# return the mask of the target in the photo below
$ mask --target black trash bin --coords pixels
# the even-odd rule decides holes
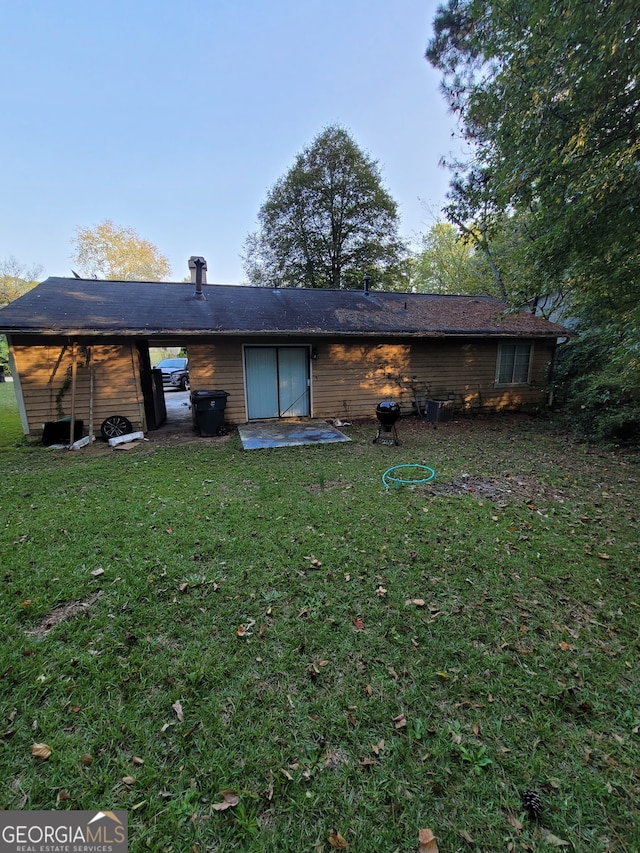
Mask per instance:
[[[202,436],[218,436],[227,434],[224,424],[224,412],[229,394],[225,391],[216,390],[214,391],[194,391],[191,396],[191,400],[194,429]]]

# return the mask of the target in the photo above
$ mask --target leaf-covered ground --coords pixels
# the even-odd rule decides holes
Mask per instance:
[[[131,851],[322,851],[341,846],[360,851],[418,851],[420,830],[431,828],[440,851],[532,850],[633,851],[640,849],[638,622],[638,457],[573,443],[544,420],[505,416],[433,426],[412,419],[399,423],[401,447],[373,446],[374,422],[353,425],[349,444],[244,452],[238,439],[153,440],[124,453],[98,446],[72,454],[21,444],[18,428],[3,429],[0,548],[3,584],[0,612],[5,640],[0,651],[0,808],[128,810]],[[438,476],[429,484],[385,489],[381,475],[393,464],[432,465]],[[543,804],[537,821],[521,803],[526,790],[536,791]],[[4,390],[0,398],[2,426],[14,424],[15,412]]]

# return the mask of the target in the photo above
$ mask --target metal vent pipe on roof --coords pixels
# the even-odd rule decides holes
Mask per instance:
[[[202,284],[206,282],[206,277],[207,263],[203,256],[191,256],[189,260],[189,267],[191,271],[191,278],[195,285],[195,289],[194,296],[197,298],[205,298],[202,289]]]
[[[363,283],[363,289],[364,295],[368,295],[369,294],[369,290],[371,278],[369,274],[367,272],[364,276]]]

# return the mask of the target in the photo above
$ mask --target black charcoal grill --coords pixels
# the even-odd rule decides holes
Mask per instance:
[[[374,442],[389,445],[399,445],[399,442],[395,425],[400,416],[400,406],[397,402],[387,400],[379,403],[376,408],[376,414],[379,426]]]

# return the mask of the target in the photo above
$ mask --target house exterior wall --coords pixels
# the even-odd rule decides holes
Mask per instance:
[[[548,367],[554,352],[554,341],[535,341],[528,385],[495,386],[498,339],[412,339],[396,340],[331,338],[214,336],[186,342],[192,390],[223,390],[229,393],[224,419],[231,424],[247,422],[243,346],[308,346],[315,356],[310,362],[311,410],[312,417],[333,418],[373,417],[379,400],[392,399],[400,403],[403,414],[414,412],[416,397],[422,405],[426,397],[453,400],[457,412],[500,411],[543,408],[546,404]],[[45,422],[71,415],[71,387],[72,347],[68,340],[24,336],[9,340],[22,396],[25,432],[38,436]],[[135,340],[114,338],[91,342],[94,383],[93,428],[97,434],[103,419],[116,413],[130,419],[134,429],[147,430],[140,379],[140,362]],[[83,420],[86,434],[89,426],[90,374],[85,347],[78,343],[75,406],[75,419]]]
[[[223,337],[195,343],[189,342],[187,346],[187,352],[189,360],[189,377],[192,391],[206,391],[221,390],[230,393],[226,403],[225,420],[229,423],[243,423],[247,421],[245,404],[242,339]],[[265,345],[271,342],[264,340]]]
[[[224,390],[230,393],[224,418],[230,423],[242,423],[247,421],[243,364],[243,344],[254,346],[310,346],[317,357],[311,361],[311,385],[312,417],[367,417],[373,415],[380,399],[391,398],[399,402],[404,414],[414,412],[416,395],[422,404],[426,396],[438,399],[447,399],[454,394],[455,410],[469,412],[480,410],[496,411],[539,408],[545,405],[548,390],[547,375],[555,343],[537,341],[533,348],[530,382],[526,385],[496,387],[495,378],[499,342],[495,340],[408,339],[403,341],[363,339],[253,338],[220,337],[188,345],[191,388],[195,390]]]
[[[363,342],[356,344],[336,340],[318,345],[318,357],[313,363],[313,414],[320,417],[355,417],[372,415],[378,402],[387,397],[399,403],[404,414],[414,412],[416,396],[422,405],[426,397],[437,399],[453,399],[456,411],[495,411],[540,408],[545,405],[548,384],[547,380],[548,366],[553,354],[553,344],[536,343],[533,349],[530,382],[525,386],[510,386],[496,387],[495,381],[498,341],[430,339],[426,340],[411,339],[404,342]]]
[[[48,339],[43,345],[41,337],[33,341],[27,338],[13,337],[10,341],[14,365],[19,375],[19,384],[24,413],[23,428],[27,434],[36,435],[42,432],[44,423],[71,416],[72,402],[72,373],[73,349],[70,343],[62,339]],[[146,429],[143,399],[140,385],[138,355],[135,342],[126,339],[92,345],[91,354],[93,365],[93,432],[98,435],[102,420],[117,413],[128,418],[135,429]],[[76,347],[76,364],[75,419],[84,421],[84,432],[88,434],[90,413],[90,372],[87,362],[87,349],[79,343]]]

